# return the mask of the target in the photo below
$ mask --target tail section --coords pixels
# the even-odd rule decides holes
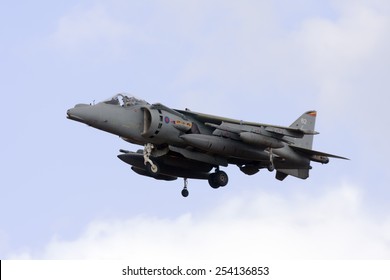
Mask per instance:
[[[299,167],[294,169],[294,167],[290,168],[278,168],[276,174],[276,179],[282,181],[289,175],[302,179],[305,179],[309,177],[310,161],[313,161],[325,164],[329,162],[329,158],[336,158],[349,160],[347,158],[335,155],[317,151],[312,150],[313,142],[313,138],[315,134],[319,134],[315,130],[315,124],[317,112],[315,111],[308,111],[300,116],[295,122],[290,125],[290,128],[297,129],[301,130],[305,132],[302,138],[289,138],[290,143],[288,147],[288,150],[299,156]]]
[[[304,134],[302,138],[291,138],[291,142],[294,143],[289,147],[296,147],[301,149],[310,150],[312,149],[315,129],[315,125],[317,112],[315,111],[308,111],[300,116],[299,118],[290,125],[290,128],[313,132],[314,133],[310,133]],[[300,166],[300,168],[294,169],[278,169],[275,176],[277,180],[283,181],[288,175],[296,177],[301,179],[305,179],[309,177],[310,162],[311,161],[307,160],[307,166]]]
[[[315,125],[317,113],[316,111],[308,111],[300,116],[297,120],[290,125],[291,128],[300,129],[302,130],[313,131],[315,130]],[[294,139],[294,145],[299,147],[302,148],[308,149],[312,149],[313,143],[313,134],[305,134],[302,138],[298,138]]]

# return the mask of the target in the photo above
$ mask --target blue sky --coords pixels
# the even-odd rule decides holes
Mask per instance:
[[[0,258],[123,258],[161,256],[176,258],[240,258],[244,256],[274,258],[390,258],[390,214],[387,164],[389,127],[388,102],[390,63],[389,49],[390,5],[385,1],[304,1],[242,1],[116,1],[69,1],[65,3],[17,1],[0,4],[0,91],[4,103],[0,115],[3,122],[1,143],[2,151],[0,189]],[[282,183],[275,180],[273,174],[264,171],[248,177],[233,166],[226,169],[230,176],[229,187],[215,191],[202,181],[189,181],[190,197],[184,200],[180,195],[183,181],[161,182],[136,175],[116,157],[119,149],[139,149],[114,136],[65,119],[66,110],[78,103],[104,100],[118,92],[130,92],[152,103],[159,102],[174,108],[182,108],[251,121],[290,125],[303,111],[318,109],[317,130],[322,133],[315,137],[314,149],[350,157],[351,161],[332,160],[328,165],[315,164],[308,181],[288,178]]]

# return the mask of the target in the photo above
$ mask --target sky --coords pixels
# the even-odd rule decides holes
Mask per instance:
[[[390,60],[390,3],[383,0],[293,1],[123,1],[21,1],[0,1],[0,93],[3,101],[0,116],[2,120],[0,195],[0,259],[186,259],[190,260],[249,259],[390,259],[390,197],[388,164],[390,119],[388,115]],[[314,149],[347,157],[351,161],[333,160],[327,165],[314,163],[308,180],[289,177],[282,183],[274,179],[274,173],[263,171],[248,177],[233,166],[224,169],[229,175],[229,186],[217,190],[211,189],[206,181],[189,180],[190,197],[183,199],[180,194],[184,181],[164,182],[137,175],[116,157],[120,149],[136,150],[141,148],[125,142],[118,137],[66,119],[66,110],[78,103],[98,102],[120,92],[128,92],[153,103],[159,102],[173,108],[191,110],[238,119],[289,126],[303,112],[314,109],[318,111]]]

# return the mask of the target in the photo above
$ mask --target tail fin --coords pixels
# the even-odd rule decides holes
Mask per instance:
[[[308,111],[300,116],[297,120],[290,125],[291,128],[314,131],[315,129],[315,125],[317,112],[315,111]],[[302,137],[303,138],[298,138],[294,140],[294,145],[299,147],[308,149],[312,149],[313,143],[313,135],[311,134],[307,134]]]
[[[315,134],[319,134],[315,130],[315,124],[317,112],[315,111],[308,111],[300,116],[295,122],[290,125],[290,128],[297,129],[301,130],[306,132],[302,138],[292,138],[287,139],[292,142],[289,146],[290,150],[294,151],[299,153],[303,159],[307,161],[307,166],[300,166],[296,169],[277,169],[276,175],[276,179],[282,181],[289,175],[293,176],[298,178],[305,179],[309,177],[310,161],[314,161],[319,162],[325,164],[329,162],[329,157],[337,158],[342,159],[348,159],[343,157],[339,156],[312,150],[313,142],[313,138]]]

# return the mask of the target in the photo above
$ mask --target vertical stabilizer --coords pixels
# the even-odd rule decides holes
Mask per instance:
[[[313,131],[315,130],[315,125],[317,113],[316,111],[308,111],[300,116],[297,120],[290,125],[291,128]],[[312,149],[313,143],[313,136],[315,135],[307,134],[302,138],[298,138],[294,139],[294,145],[299,147],[308,149]]]

